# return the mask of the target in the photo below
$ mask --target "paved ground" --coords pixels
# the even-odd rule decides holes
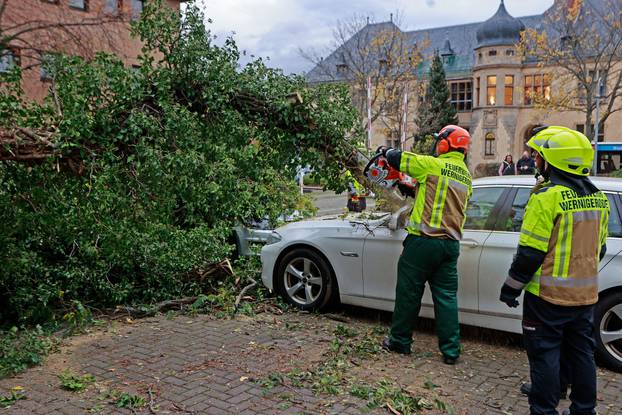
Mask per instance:
[[[463,357],[457,366],[449,367],[440,363],[433,334],[428,329],[417,332],[413,356],[403,357],[379,351],[374,347],[387,330],[387,315],[360,309],[348,309],[336,315],[317,315],[293,312],[282,314],[264,312],[252,317],[239,316],[234,319],[218,319],[204,315],[192,316],[156,317],[128,323],[116,323],[87,335],[73,337],[41,367],[31,369],[16,377],[0,381],[0,394],[5,396],[16,386],[22,387],[26,398],[0,413],[25,414],[137,413],[146,414],[335,414],[390,413],[388,407],[369,408],[367,399],[355,398],[350,392],[357,385],[377,386],[379,381],[399,389],[402,396],[420,397],[434,408],[423,412],[427,414],[449,413],[445,408],[451,406],[454,414],[527,414],[526,399],[517,393],[519,386],[527,378],[527,361],[519,347],[506,342],[505,335],[484,333],[466,334]],[[599,370],[599,414],[622,414],[622,375]],[[78,393],[61,390],[58,374],[68,369],[77,374],[93,374],[96,380],[86,392]],[[114,407],[115,396],[123,392],[143,397],[148,404],[134,410]],[[374,395],[382,406],[387,399],[385,395]]]
[[[347,203],[347,196],[345,192],[341,194],[336,194],[330,191],[316,191],[310,192],[315,206],[319,209],[318,216],[326,215],[339,214],[343,213]],[[367,198],[367,207],[368,211],[373,210],[375,202],[373,198]]]

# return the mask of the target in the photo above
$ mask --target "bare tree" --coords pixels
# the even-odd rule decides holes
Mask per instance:
[[[107,51],[115,53],[123,52],[123,46],[129,37],[127,25],[129,14],[124,10],[122,1],[98,1],[84,2],[84,10],[73,9],[64,1],[60,2],[35,0],[0,0],[0,51],[2,59],[19,59],[24,70],[40,64],[48,53],[63,53],[79,55],[88,59],[99,51]]]
[[[551,71],[548,75],[553,81],[554,91],[546,86],[546,80],[540,90],[533,88],[527,95],[538,106],[545,109],[563,111],[577,111],[585,114],[585,133],[590,139],[594,138],[594,113],[596,109],[596,97],[601,94],[600,123],[603,124],[614,113],[622,110],[620,99],[622,91],[622,3],[618,0],[604,0],[599,2],[580,1],[558,2],[545,17],[542,30],[528,29],[522,35],[519,49],[526,60],[536,61],[539,66]]]
[[[363,116],[363,122],[367,124],[367,84],[369,79],[371,85],[371,123],[381,122],[386,136],[397,139],[402,135],[402,130],[406,124],[402,122],[406,108],[403,104],[404,96],[407,92],[410,100],[414,100],[420,91],[417,79],[417,68],[423,60],[422,52],[427,45],[416,44],[408,34],[400,29],[401,21],[400,13],[396,13],[390,22],[375,23],[368,18],[360,15],[354,16],[348,20],[338,22],[333,32],[333,41],[330,55],[325,59],[313,51],[300,50],[300,55],[314,65],[314,69],[308,74],[312,82],[343,82],[350,85],[354,104]]]

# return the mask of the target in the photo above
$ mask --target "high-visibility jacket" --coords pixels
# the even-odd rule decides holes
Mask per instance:
[[[464,155],[459,152],[449,152],[436,157],[415,154],[408,152],[402,152],[399,170],[415,179],[417,183],[416,194],[410,221],[407,231],[412,234],[433,237],[460,240],[465,219],[465,213],[468,200],[472,193],[472,178],[464,161]]]
[[[351,194],[355,194],[360,197],[364,196],[365,190],[365,189],[352,174],[348,169],[345,174],[348,180],[348,189]]]
[[[601,249],[605,246],[608,233],[609,204],[606,196],[601,191],[585,196],[581,196],[573,190],[561,185],[549,184],[536,192],[531,196],[527,205],[521,230],[519,245],[532,248],[546,253],[541,266],[536,272],[525,288],[529,292],[553,304],[568,306],[590,305],[598,302],[598,267]]]

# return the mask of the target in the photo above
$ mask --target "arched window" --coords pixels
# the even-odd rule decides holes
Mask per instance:
[[[495,136],[493,132],[487,132],[485,136],[485,155],[488,156],[494,156],[495,154]]]

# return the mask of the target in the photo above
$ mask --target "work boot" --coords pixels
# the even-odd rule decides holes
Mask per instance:
[[[411,350],[402,348],[393,344],[388,337],[383,340],[382,344],[382,348],[385,350],[405,355],[409,355],[411,354]]]
[[[444,356],[443,358],[443,362],[448,365],[455,365],[457,361],[457,358],[447,357],[449,356]]]
[[[531,383],[523,383],[520,387],[520,392],[524,395],[529,396],[529,395],[531,391],[531,387],[532,387]]]
[[[523,383],[520,388],[520,392],[528,397],[531,391],[532,385],[531,383],[530,383]],[[561,388],[563,389],[560,393],[560,400],[565,400],[567,397],[567,387],[565,388]],[[561,414],[564,415],[566,414]]]

